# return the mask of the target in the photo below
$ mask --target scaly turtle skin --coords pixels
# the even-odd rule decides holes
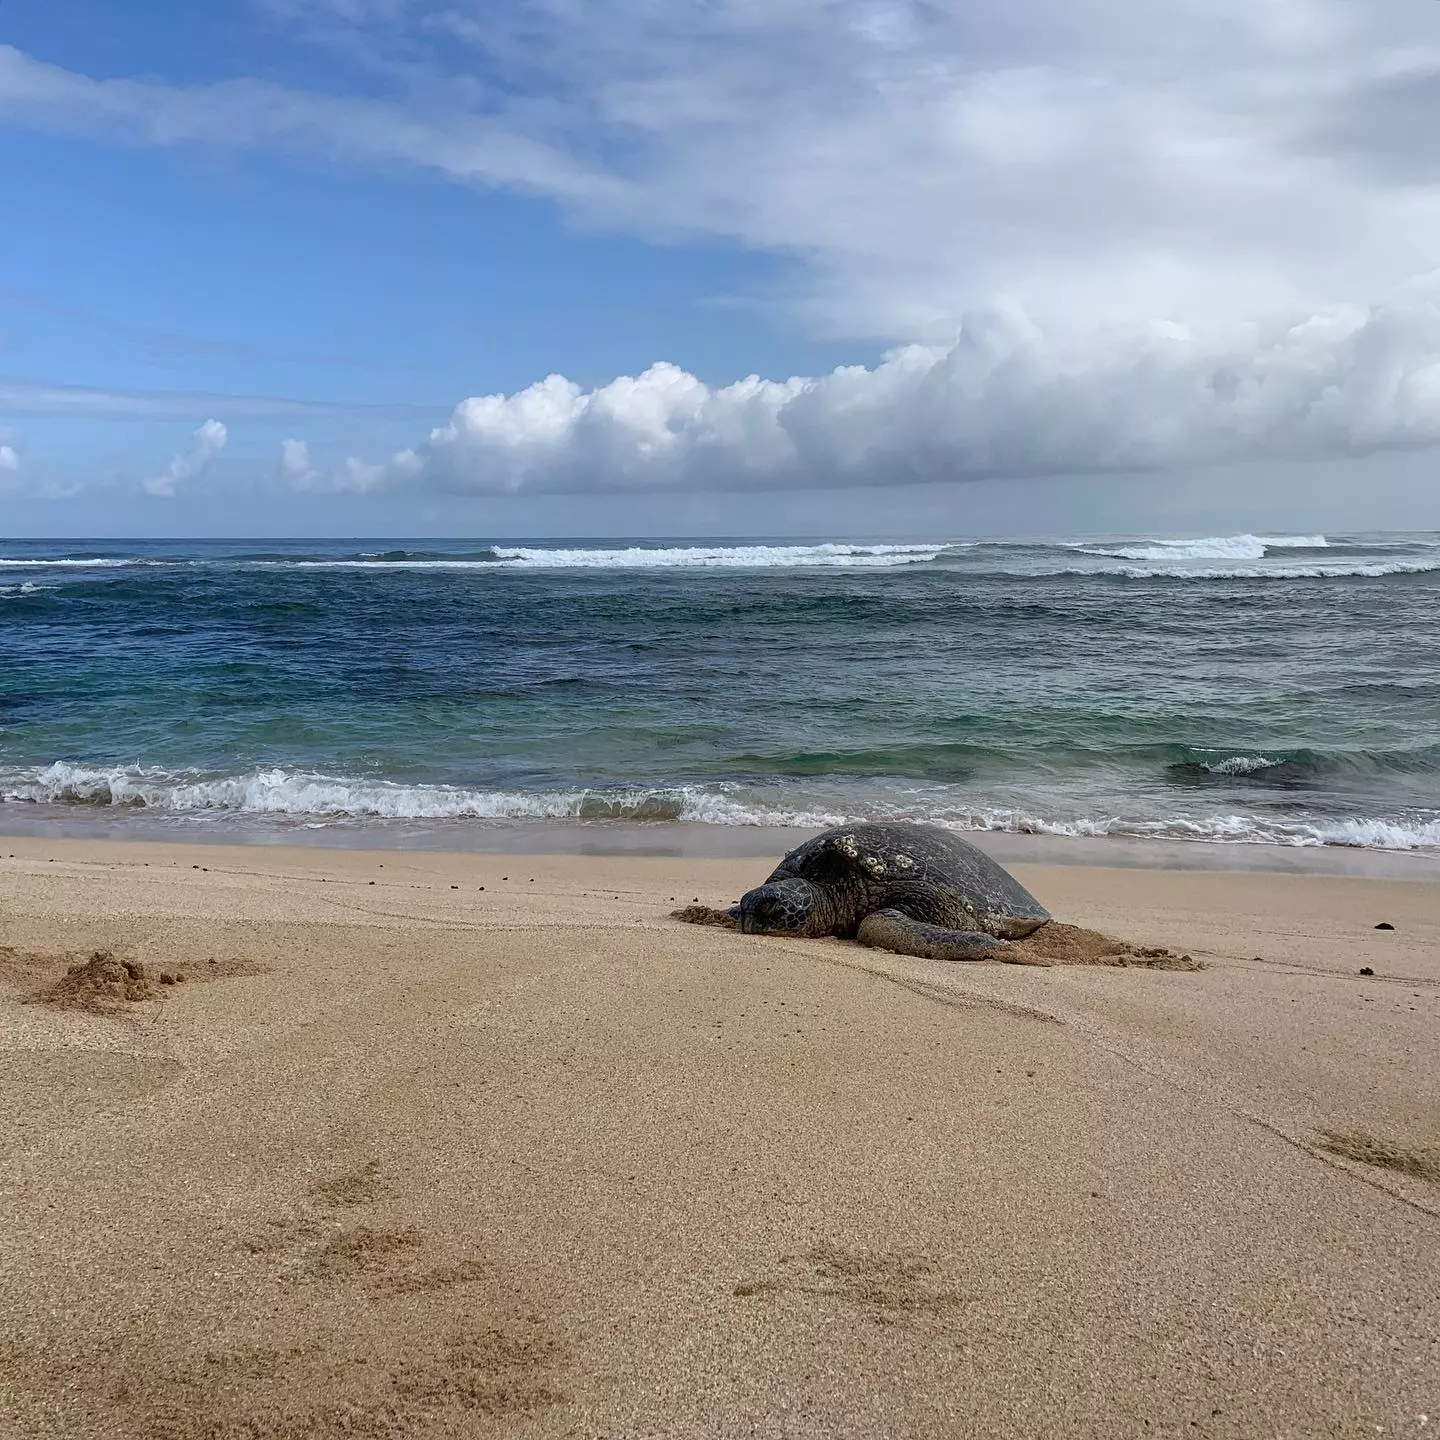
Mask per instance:
[[[881,823],[837,827],[821,834],[788,854],[763,885],[747,893],[729,915],[749,934],[855,938],[865,945],[937,960],[979,959],[997,953],[1007,940],[1029,936],[1052,918],[1036,899],[987,855],[955,834],[935,827],[904,823]]]

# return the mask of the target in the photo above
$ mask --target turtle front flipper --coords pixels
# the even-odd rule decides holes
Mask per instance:
[[[922,958],[943,961],[968,961],[1003,957],[1007,942],[984,932],[952,930],[917,920],[894,908],[871,913],[859,924],[856,939],[867,946]]]

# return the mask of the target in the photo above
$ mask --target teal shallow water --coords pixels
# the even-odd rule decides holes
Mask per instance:
[[[530,818],[814,826],[857,817],[902,816],[976,829],[1440,849],[1440,535],[1390,535],[948,544],[331,542],[0,542],[0,813],[60,804],[169,820],[177,827],[362,825],[408,819],[467,825]]]

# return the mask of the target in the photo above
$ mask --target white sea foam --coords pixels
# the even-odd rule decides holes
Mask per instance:
[[[46,568],[79,569],[85,568],[106,569],[158,564],[163,562],[142,560],[137,558],[49,558],[44,559],[0,557],[0,569],[19,569]]]
[[[664,548],[587,549],[496,547],[496,553],[504,560],[527,568],[705,568],[888,567],[935,560],[947,547],[943,544],[877,544],[867,545],[828,543],[815,545],[695,546]]]
[[[362,559],[259,562],[308,569],[424,570],[567,569],[813,568],[885,568],[932,561],[950,547],[947,543],[919,544],[859,544],[829,543],[810,545],[743,545],[715,546],[592,548],[493,546],[494,559],[449,559],[441,557],[386,560],[378,556]]]
[[[1440,569],[1440,546],[1407,557],[1350,551],[1344,557],[1301,559],[1296,552],[1333,550],[1333,543],[1324,535],[1238,535],[1185,539],[1026,542],[978,541],[780,543],[599,546],[495,545],[480,553],[447,557],[443,553],[386,558],[387,552],[331,558],[235,557],[157,559],[136,557],[0,558],[0,568],[88,572],[136,567],[238,566],[258,570],[339,570],[385,574],[393,571],[594,570],[785,570],[824,569],[887,570],[947,561],[957,564],[957,574],[1044,577],[1122,576],[1130,578],[1277,579],[1375,578]]]
[[[1204,770],[1212,774],[1228,776],[1240,776],[1257,773],[1271,768],[1284,762],[1263,755],[1249,756],[1235,755],[1216,761],[1204,761],[1198,762]]]
[[[1291,843],[1298,843],[1394,850],[1429,849],[1440,848],[1440,821],[1400,823],[1382,819],[1354,819],[1313,826],[1314,839]]]
[[[1187,568],[1161,568],[1141,566],[1121,566],[1112,573],[1135,579],[1232,580],[1236,579],[1289,580],[1357,578],[1381,578],[1398,575],[1427,573],[1440,570],[1440,558],[1432,560],[1356,561],[1290,565]]]
[[[31,775],[20,774],[0,780],[0,797],[8,801],[143,808],[182,813],[221,811],[255,815],[361,817],[400,819],[449,819],[561,818],[578,815],[586,792],[529,793],[480,791],[448,786],[410,785],[334,777],[277,768],[228,777],[187,776],[147,767],[92,768],[59,761]]]
[[[1134,838],[1184,840],[1216,844],[1254,844],[1312,848],[1325,846],[1380,849],[1400,851],[1440,849],[1440,820],[1415,819],[1406,821],[1368,817],[1330,821],[1280,822],[1239,815],[1156,818],[1113,817],[1054,820],[1006,809],[980,809],[956,816],[936,817],[935,823],[958,829],[1088,838]]]
[[[952,543],[926,546],[808,546],[689,547],[670,549],[577,550],[496,547],[496,560],[455,559],[259,561],[252,564],[288,569],[366,571],[370,572],[616,569],[657,570],[790,569],[891,569],[927,563],[979,547]],[[1323,563],[1196,565],[1193,557],[1162,555],[1163,564],[1058,564],[1050,567],[1028,555],[1005,560],[1002,546],[991,546],[982,552],[986,558],[969,573],[1025,576],[1034,578],[1120,576],[1135,579],[1177,578],[1198,580],[1259,579],[1375,578],[1440,570],[1440,559],[1390,560],[1356,559]],[[1104,554],[1072,544],[1056,547],[1056,554],[1093,556],[1096,562],[1120,560],[1119,551]]]
[[[1270,549],[1310,549],[1329,548],[1330,541],[1323,535],[1293,536],[1258,536],[1251,534],[1176,540],[1150,540],[1122,543],[1076,543],[1070,547],[1098,557],[1128,560],[1177,563],[1199,560],[1253,561],[1264,559]]]
[[[956,804],[937,792],[876,798],[847,807],[839,798],[760,793],[737,785],[526,790],[490,790],[441,785],[409,785],[271,768],[232,776],[185,775],[139,766],[101,768],[58,762],[42,769],[0,775],[0,801],[143,809],[169,815],[239,815],[288,819],[309,824],[346,820],[597,821],[633,820],[678,821],[713,825],[818,828],[867,820],[907,819],[939,824],[957,830],[1081,837],[1130,837],[1294,846],[1344,846],[1393,850],[1440,849],[1440,819],[1379,817],[1293,821],[1235,815],[1049,817],[1014,808]]]

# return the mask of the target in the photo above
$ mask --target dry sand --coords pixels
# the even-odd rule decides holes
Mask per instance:
[[[1417,1436],[1440,1428],[1440,885],[1326,877],[1015,867],[1061,920],[1205,961],[1195,973],[1138,967],[943,965],[827,942],[768,940],[671,921],[676,904],[724,905],[766,872],[764,862],[164,846],[0,839],[0,1262],[0,1434],[18,1437],[199,1437],[580,1436]],[[102,1004],[76,1004],[94,950],[113,952]]]

